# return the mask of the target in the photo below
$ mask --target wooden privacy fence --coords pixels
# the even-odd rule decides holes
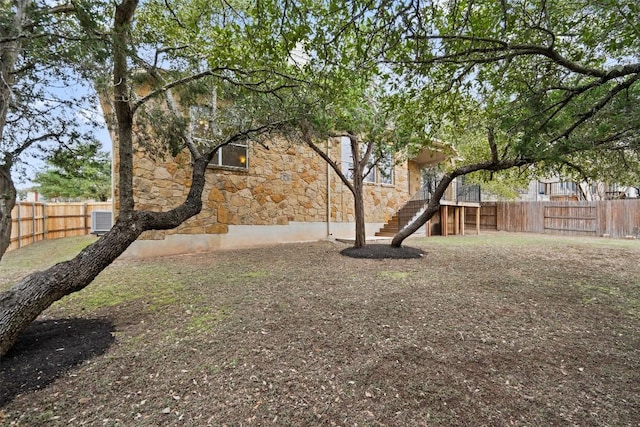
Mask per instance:
[[[600,236],[606,235],[616,238],[623,238],[629,236],[640,237],[640,199],[631,200],[614,200],[587,202],[483,202],[481,209],[481,229],[490,229],[503,231]]]
[[[91,226],[91,212],[98,210],[112,210],[112,202],[62,203],[18,202],[12,211],[12,230],[9,251],[43,240],[89,234]]]

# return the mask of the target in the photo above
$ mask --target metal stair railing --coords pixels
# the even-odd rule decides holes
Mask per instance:
[[[414,194],[398,211],[398,230],[402,230],[424,207],[431,199],[433,190],[430,186],[426,186]],[[469,202],[480,203],[481,199],[481,189],[479,184],[471,184],[467,185],[463,184],[458,184],[456,188],[456,202]]]
[[[398,212],[398,230],[402,230],[424,206],[425,204],[429,202],[432,193],[430,188],[426,187],[420,190],[413,195],[410,200],[406,202],[404,206],[402,206]]]
[[[468,202],[481,203],[481,192],[480,185],[476,184],[467,184],[469,185],[462,184],[458,184],[456,191],[456,202]]]

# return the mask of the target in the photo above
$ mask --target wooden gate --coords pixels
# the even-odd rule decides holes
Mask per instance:
[[[595,203],[589,202],[583,202],[575,203],[565,203],[556,203],[544,206],[544,232],[554,233],[587,234],[597,234],[597,208]]]

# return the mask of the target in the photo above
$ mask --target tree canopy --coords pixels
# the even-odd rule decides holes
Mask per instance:
[[[62,146],[72,147],[77,143],[90,140],[95,116],[87,112],[97,105],[93,92],[90,88],[92,80],[103,70],[108,50],[102,36],[95,31],[94,19],[111,7],[95,2],[80,1],[57,4],[45,1],[31,0],[3,0],[0,9],[0,259],[8,246],[11,229],[11,211],[15,203],[16,192],[14,181],[24,173],[22,166],[35,158],[42,160]]]
[[[638,8],[635,3],[623,0],[574,2],[537,0],[477,1],[392,1],[372,1],[294,3],[305,10],[307,46],[311,58],[320,64],[319,72],[338,70],[333,76],[366,76],[384,90],[379,99],[398,143],[409,150],[428,146],[439,139],[453,144],[461,155],[449,167],[438,188],[443,191],[451,180],[460,175],[482,173],[478,178],[482,179],[516,171],[520,178],[552,174],[575,176],[586,180],[603,178],[620,182],[636,181],[640,178],[638,140],[640,123],[638,82],[640,78]],[[436,211],[440,197],[436,191],[433,202],[418,221],[397,236],[393,245],[398,245]]]
[[[107,201],[111,195],[111,163],[110,154],[100,150],[100,142],[85,143],[70,150],[60,149],[47,160],[44,170],[37,172],[33,181],[37,185],[34,189],[50,200],[54,199],[73,200],[84,200],[91,199],[101,201]]]
[[[84,289],[105,268],[127,249],[144,231],[172,229],[201,211],[206,167],[219,148],[235,141],[261,135],[282,127],[288,121],[280,118],[281,114],[266,114],[272,104],[260,96],[278,98],[278,93],[296,83],[278,70],[285,61],[274,61],[275,66],[270,69],[264,68],[264,57],[272,50],[266,47],[256,50],[258,57],[253,59],[239,51],[220,58],[219,65],[209,66],[197,49],[191,49],[187,46],[157,45],[152,47],[154,40],[139,36],[136,17],[144,18],[149,11],[143,8],[138,16],[138,0],[125,0],[116,5],[112,25],[96,32],[110,34],[112,77],[110,86],[103,80],[115,117],[113,124],[117,140],[118,172],[118,216],[111,230],[73,259],[56,265],[43,272],[36,272],[22,279],[10,289],[0,294],[0,354],[5,354],[15,341],[19,333],[48,306],[65,295]],[[155,211],[138,209],[135,202],[133,179],[133,160],[135,132],[152,124],[144,116],[144,107],[153,103],[164,103],[166,116],[174,116],[174,123],[181,123],[182,113],[177,104],[186,97],[176,97],[178,89],[213,78],[218,83],[228,83],[250,98],[252,94],[265,109],[229,109],[229,125],[207,144],[198,145],[185,125],[176,127],[176,146],[188,149],[191,155],[191,183],[188,194],[170,210]],[[203,17],[204,21],[188,27],[190,33],[197,32],[201,27],[213,32],[225,28],[226,20],[215,23],[225,12],[228,2],[215,3],[195,1],[189,4],[181,3],[181,7],[193,7],[193,17]],[[174,70],[167,69],[166,63],[182,64],[182,68]],[[141,94],[138,85],[143,81],[149,90]],[[183,28],[179,16],[174,16],[176,28]],[[245,5],[249,18],[256,9]],[[214,13],[207,15],[208,8],[220,11],[220,15]],[[239,68],[232,68],[235,57],[239,62]],[[167,13],[174,12],[165,1]],[[145,7],[152,7],[154,2],[144,2]],[[271,40],[262,39],[267,47]],[[255,29],[262,28],[256,22]],[[161,14],[158,19],[168,16]]]
[[[403,17],[402,22],[412,24],[405,29],[398,27],[403,43],[385,59],[403,80],[408,96],[400,96],[401,103],[428,105],[426,117],[445,137],[455,139],[464,151],[464,145],[455,135],[465,135],[460,129],[490,127],[494,130],[498,158],[514,157],[530,159],[537,173],[573,173],[587,179],[602,177],[624,181],[638,178],[638,130],[640,123],[638,105],[640,70],[640,42],[638,26],[638,7],[631,1],[597,1],[575,2],[553,1],[449,1],[418,7],[418,2],[411,2],[413,12]],[[481,154],[478,150],[467,150],[469,161]],[[485,159],[491,155],[489,146],[485,144]]]

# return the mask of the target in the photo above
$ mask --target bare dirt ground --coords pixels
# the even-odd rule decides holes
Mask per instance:
[[[286,245],[130,262],[116,262],[89,287],[53,305],[0,363],[0,425],[193,426],[621,426],[640,426],[640,242],[509,234],[492,234],[479,236],[415,239],[407,243],[424,251],[423,257],[408,259],[355,259],[339,254],[348,245],[325,242]],[[0,265],[0,288],[5,288],[20,275],[55,261],[51,255],[71,256],[59,246],[87,244],[91,238],[41,243],[7,254]]]

